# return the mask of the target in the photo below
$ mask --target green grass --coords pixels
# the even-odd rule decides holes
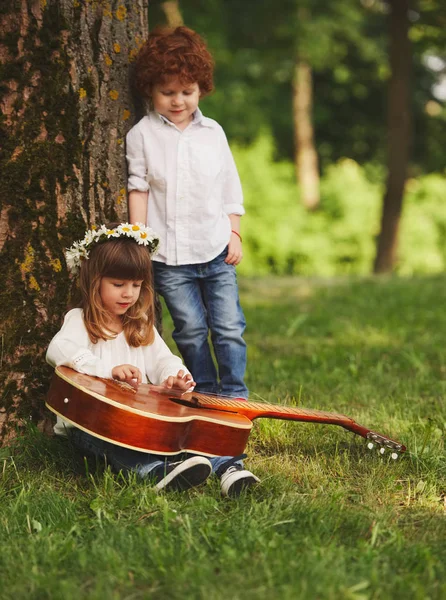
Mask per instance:
[[[157,495],[147,483],[122,478],[84,464],[65,440],[49,439],[31,427],[12,447],[0,449],[0,598],[77,599],[264,599],[438,599],[446,597],[446,550],[445,373],[446,294],[444,277],[408,280],[401,279],[321,280],[278,279],[240,280],[240,290],[248,324],[246,336],[249,349],[248,382],[253,398],[345,413],[367,426],[404,442],[409,452],[396,461],[367,450],[364,440],[338,427],[259,419],[250,438],[247,466],[262,478],[262,485],[236,502],[221,498],[217,480],[184,494]],[[166,336],[172,326],[166,319]]]

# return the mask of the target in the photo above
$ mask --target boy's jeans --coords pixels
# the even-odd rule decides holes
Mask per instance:
[[[117,472],[121,471],[125,474],[134,473],[142,478],[150,477],[151,470],[159,466],[164,465],[168,462],[177,462],[195,455],[187,453],[171,456],[167,456],[142,452],[122,447],[93,436],[77,428],[69,428],[69,436],[74,445],[82,452],[92,455],[100,460],[104,460]],[[217,457],[209,458],[214,473],[225,463],[233,458],[229,456],[221,456]],[[242,460],[236,460],[237,464],[243,465]]]
[[[188,369],[192,374],[197,384],[196,390],[200,392],[215,393],[233,397],[247,398],[248,392],[244,379],[246,364],[246,344],[242,337],[246,326],[245,319],[239,301],[235,267],[224,262],[227,255],[227,248],[209,263],[176,266],[170,266],[153,261],[156,291],[163,296],[175,326],[173,337]],[[209,330],[218,367],[218,375],[213,361],[208,336]]]

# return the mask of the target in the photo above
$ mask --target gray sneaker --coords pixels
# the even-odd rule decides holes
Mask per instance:
[[[232,464],[221,476],[221,489],[222,495],[234,498],[240,495],[245,490],[255,485],[261,480],[249,471],[244,469],[240,464]]]
[[[199,456],[195,456],[182,461],[169,463],[158,467],[151,472],[158,482],[155,487],[156,490],[175,491],[182,491],[199,485],[205,481],[212,471],[212,466],[209,460],[204,457]]]

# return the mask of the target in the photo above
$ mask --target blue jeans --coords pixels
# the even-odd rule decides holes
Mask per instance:
[[[186,365],[197,383],[196,390],[202,392],[220,394],[232,397],[248,398],[248,391],[244,381],[246,366],[246,344],[243,338],[246,323],[239,299],[235,267],[224,262],[227,255],[227,248],[214,259],[206,263],[173,266],[169,266],[159,262],[153,262],[156,291],[163,296],[174,323],[173,337]],[[213,360],[209,340],[209,330],[218,369],[218,374]]]
[[[116,472],[122,471],[125,474],[133,473],[142,478],[150,478],[150,474],[152,470],[159,466],[164,466],[169,462],[177,462],[189,458],[195,454],[191,453],[184,453],[167,457],[163,455],[146,453],[122,447],[93,436],[77,428],[69,428],[69,437],[78,450],[85,452],[101,460],[105,460],[112,468]],[[215,473],[226,461],[232,461],[233,457],[227,456],[208,458],[212,465],[212,472]],[[243,465],[242,460],[235,460],[237,464]]]

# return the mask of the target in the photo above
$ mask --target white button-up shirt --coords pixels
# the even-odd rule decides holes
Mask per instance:
[[[216,257],[228,243],[231,233],[229,214],[244,215],[242,188],[235,164],[223,129],[217,122],[202,115],[198,108],[192,121],[183,132],[168,120],[154,111],[139,121],[127,134],[128,190],[148,191],[148,223],[160,237],[160,248],[153,260],[172,265],[196,264],[209,261]]]

